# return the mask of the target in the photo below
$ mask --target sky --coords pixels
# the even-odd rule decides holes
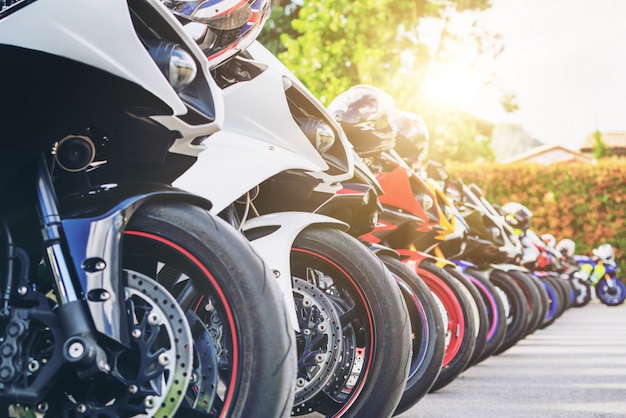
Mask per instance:
[[[508,115],[497,106],[482,105],[475,113],[493,122],[508,122],[520,125],[529,134],[547,144],[559,144],[572,149],[580,148],[585,137],[597,130],[604,131],[626,130],[626,0],[492,0],[493,7],[479,14],[479,22],[490,31],[501,34],[505,50],[494,60],[492,69],[503,85],[515,93],[520,110]]]

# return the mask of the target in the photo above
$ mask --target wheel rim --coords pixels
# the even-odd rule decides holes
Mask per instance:
[[[602,278],[598,283],[596,288],[597,288],[598,297],[605,303],[611,305],[618,305],[624,302],[624,300],[626,297],[626,286],[622,283],[615,279],[608,279],[612,282],[609,284],[606,278]]]
[[[215,416],[226,416],[231,408],[239,379],[239,345],[233,312],[226,295],[214,276],[194,255],[179,245],[163,237],[140,231],[125,231],[123,261],[141,269],[143,273],[153,276],[173,294],[186,312],[189,320],[193,320],[194,329],[193,336],[194,345],[203,349],[194,349],[195,354],[193,376],[197,379],[186,393],[186,407]],[[208,370],[219,370],[213,375]],[[198,327],[198,321],[205,326]],[[210,340],[211,346],[206,346]]]
[[[371,366],[374,348],[374,326],[369,305],[358,284],[342,267],[327,257],[311,250],[292,248],[292,275],[315,285],[333,304],[341,319],[342,335],[341,354],[344,360],[331,377],[330,384],[305,404],[294,405],[293,414],[300,415],[315,411],[323,411],[329,415],[340,416],[355,402],[362,390]]]
[[[461,347],[465,330],[464,319],[461,306],[453,292],[448,287],[444,282],[433,274],[425,270],[420,269],[419,274],[427,285],[443,304],[445,308],[448,321],[446,330],[446,347],[442,367],[447,366],[458,353]]]
[[[490,322],[490,326],[488,331],[486,340],[489,342],[492,340],[496,333],[497,329],[497,325],[500,319],[498,313],[498,311],[495,300],[495,296],[491,294],[491,293],[487,287],[477,279],[469,275],[468,276],[469,280],[480,290],[486,305],[487,309],[487,315]]]
[[[413,352],[411,360],[411,365],[409,371],[409,379],[415,375],[424,362],[429,343],[429,327],[424,308],[421,302],[413,290],[401,279],[394,274],[396,282],[400,288],[409,312],[409,317],[411,318],[412,334],[412,340]]]

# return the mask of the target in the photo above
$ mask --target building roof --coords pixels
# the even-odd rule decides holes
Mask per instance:
[[[626,132],[622,131],[611,131],[609,132],[601,132],[601,138],[604,143],[609,149],[614,150],[626,150]],[[592,152],[595,142],[595,132],[588,135],[580,149],[583,152]]]
[[[559,145],[542,145],[529,150],[506,159],[501,162],[504,164],[523,162],[537,163],[547,165],[555,163],[574,162],[586,162],[590,163],[594,161],[589,155],[581,153]]]

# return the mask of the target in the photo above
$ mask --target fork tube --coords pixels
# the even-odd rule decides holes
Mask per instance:
[[[58,303],[62,305],[79,300],[73,284],[71,271],[66,261],[66,257],[61,244],[62,240],[61,229],[61,218],[58,211],[56,198],[53,187],[51,178],[44,157],[41,157],[38,163],[37,172],[37,182],[38,209],[46,251],[48,263],[51,272]]]

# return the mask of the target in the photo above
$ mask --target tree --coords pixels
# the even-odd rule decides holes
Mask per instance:
[[[592,149],[592,154],[594,158],[599,159],[610,155],[610,151],[602,139],[602,135],[600,131],[596,130],[593,135],[594,141]]]
[[[502,50],[498,36],[488,33],[473,23],[464,34],[455,30],[454,20],[461,15],[467,16],[490,7],[490,0],[306,0],[283,0],[273,9],[271,17],[259,40],[271,49],[325,105],[335,97],[355,84],[371,84],[389,92],[396,100],[397,107],[419,113],[425,118],[431,132],[431,158],[459,159],[469,161],[494,158],[490,145],[490,134],[480,127],[482,122],[447,106],[433,106],[425,99],[424,82],[440,66],[450,65],[460,51],[471,58],[496,57]],[[515,95],[505,92],[500,102],[511,110],[516,108]]]

